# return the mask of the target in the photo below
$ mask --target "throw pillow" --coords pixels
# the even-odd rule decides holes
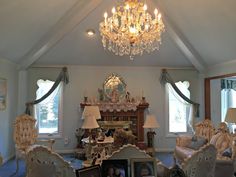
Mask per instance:
[[[169,173],[169,177],[186,177],[186,176],[183,170],[177,165],[175,165],[175,166],[171,168]]]
[[[195,141],[195,138],[193,142],[193,139],[191,142],[187,147],[192,149],[197,150],[205,144],[207,143],[207,140],[205,138],[201,137],[197,137]]]
[[[230,148],[228,148],[224,150],[222,154],[222,156],[228,157],[231,158],[232,156],[232,149]]]

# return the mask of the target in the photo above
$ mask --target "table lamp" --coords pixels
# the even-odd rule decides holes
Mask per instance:
[[[150,130],[147,133],[148,147],[149,147],[153,148],[154,146],[154,141],[153,143],[154,137],[155,133],[156,135],[155,131],[154,131],[151,129],[158,128],[160,127],[156,119],[155,115],[147,115],[146,118],[145,122],[143,126],[143,128],[147,128]]]
[[[95,117],[95,119],[101,119],[101,116],[100,111],[98,106],[85,106],[82,116],[82,119],[86,119],[84,118],[91,116]]]
[[[92,129],[98,128],[99,126],[96,119],[100,119],[101,117],[100,113],[99,108],[98,106],[85,106],[82,116],[82,119],[84,119],[84,121],[81,128],[84,129],[88,129],[89,131],[89,140],[87,152],[86,154],[87,158],[89,158],[91,150],[91,133]]]
[[[225,122],[235,124],[236,122],[236,108],[228,108],[225,119]],[[233,132],[234,134],[234,129]]]

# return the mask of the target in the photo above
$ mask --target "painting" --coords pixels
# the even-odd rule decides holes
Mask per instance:
[[[117,159],[115,160],[103,160],[102,163],[102,177],[126,177],[130,176],[128,174],[128,160],[126,159]]]
[[[95,165],[93,166],[84,168],[76,170],[76,176],[79,177],[101,177],[101,174],[100,165]]]
[[[0,78],[0,110],[5,110],[6,108],[6,103],[7,89],[7,80],[2,78]]]
[[[156,160],[153,158],[133,158],[135,159],[131,159],[131,177],[145,177],[143,176],[148,177],[146,176],[150,177],[154,177],[157,176],[156,167]]]

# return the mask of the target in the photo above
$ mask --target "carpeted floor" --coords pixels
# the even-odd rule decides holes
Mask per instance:
[[[16,161],[13,159],[9,161],[2,166],[0,168],[0,177],[12,177],[10,176],[19,177],[25,177],[25,163],[22,159],[20,162],[20,167],[18,173],[14,175],[14,173],[16,169]],[[174,164],[173,159],[172,153],[156,153],[156,158],[160,160],[162,163],[168,167],[170,167]],[[71,166],[76,169],[81,168],[82,164],[82,161],[75,158],[73,154],[69,154],[67,155],[62,155],[65,160],[71,163]]]

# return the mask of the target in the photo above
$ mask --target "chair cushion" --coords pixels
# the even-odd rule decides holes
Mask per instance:
[[[191,149],[197,150],[205,144],[207,143],[207,139],[203,138],[205,137],[200,137],[194,136],[192,139],[191,143],[188,145],[186,146]]]
[[[177,158],[178,159],[181,161],[185,160],[184,159],[189,157],[196,152],[194,149],[191,149],[186,147],[176,146],[175,151],[175,155]]]

